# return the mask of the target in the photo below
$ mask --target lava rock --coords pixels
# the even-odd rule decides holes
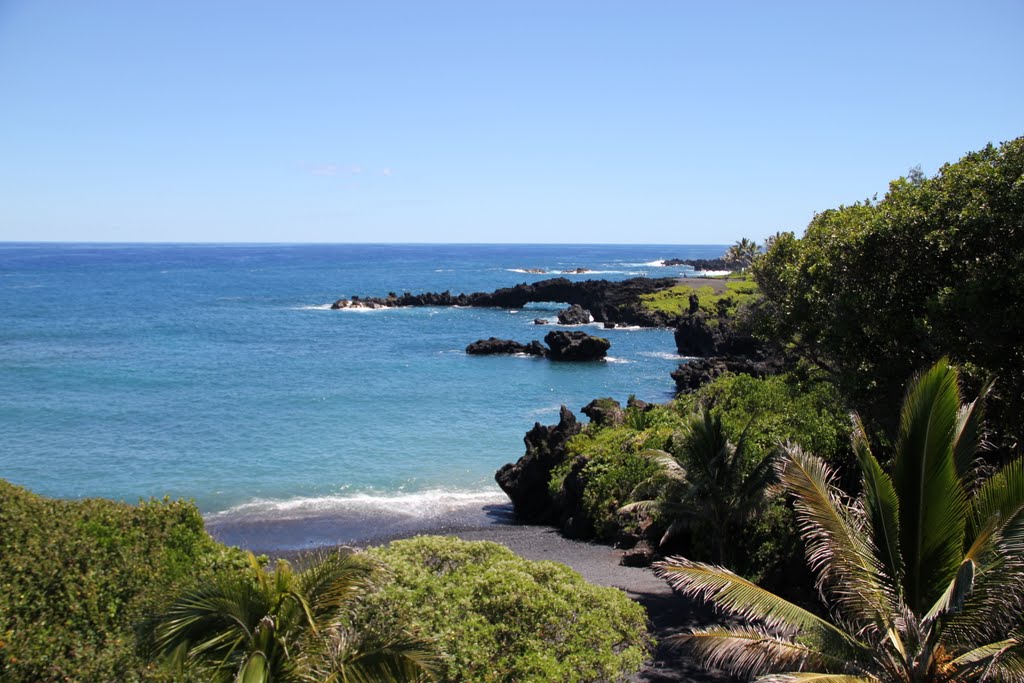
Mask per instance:
[[[573,331],[551,331],[543,339],[550,349],[548,356],[551,360],[562,361],[590,361],[604,359],[611,345],[608,340],[600,337],[595,337],[583,332]]]
[[[595,399],[582,408],[581,412],[588,417],[593,424],[604,426],[619,426],[623,424],[625,420],[625,412],[619,402],[609,397]]]
[[[512,502],[517,518],[522,522],[536,524],[559,524],[561,515],[550,492],[548,484],[552,470],[568,458],[567,441],[582,430],[573,413],[564,404],[560,410],[559,424],[546,426],[537,423],[524,437],[526,452],[517,462],[504,465],[495,475],[495,480]]]
[[[593,316],[585,309],[577,304],[573,305],[559,313],[557,317],[559,324],[566,325],[578,325],[587,324],[593,321]]]
[[[525,345],[512,340],[507,340],[491,337],[485,340],[479,340],[468,345],[464,351],[469,355],[480,355],[523,354],[535,356],[544,356],[548,353],[537,340]]]

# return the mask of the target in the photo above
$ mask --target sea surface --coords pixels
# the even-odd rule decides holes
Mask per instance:
[[[523,455],[523,435],[535,422],[554,423],[562,403],[576,411],[597,396],[664,401],[673,395],[669,372],[679,364],[670,330],[591,328],[613,343],[607,362],[560,364],[532,357],[467,357],[465,345],[492,336],[528,342],[559,326],[534,326],[534,318],[554,318],[562,304],[536,304],[521,310],[429,308],[331,311],[337,298],[428,291],[474,292],[538,280],[580,267],[593,271],[571,279],[693,275],[688,269],[658,267],[663,258],[716,258],[724,246],[385,245],[0,244],[0,476],[43,495],[67,498],[99,496],[127,501],[166,496],[195,499],[215,537],[254,548],[292,549],[500,519],[508,502],[492,479],[497,468]],[[525,273],[528,268],[547,269],[548,275]]]

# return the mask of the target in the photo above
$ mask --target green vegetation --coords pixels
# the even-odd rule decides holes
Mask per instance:
[[[889,407],[899,402],[905,378],[947,354],[963,368],[968,385],[977,390],[990,374],[1000,378],[990,401],[990,427],[1005,460],[1024,436],[1024,345],[1024,234],[1024,137],[996,146],[991,145],[943,167],[930,179],[917,172],[891,183],[885,198],[832,209],[816,215],[800,240],[791,233],[778,236],[766,253],[755,261],[752,270],[764,296],[763,332],[824,370],[872,427],[896,429]]]
[[[378,593],[368,597],[356,622],[361,630],[393,625],[433,637],[443,657],[438,677],[440,681],[564,681],[571,682],[620,680],[638,670],[648,651],[645,610],[618,590],[590,585],[562,564],[526,561],[502,546],[488,542],[467,542],[445,537],[419,537],[369,551],[371,555],[388,567],[393,579]]]
[[[362,633],[346,627],[346,610],[373,588],[376,566],[364,555],[349,551],[340,551],[305,560],[308,565],[299,573],[287,562],[279,559],[273,572],[268,572],[250,553],[247,573],[221,575],[178,597],[156,622],[156,641],[179,674],[186,673],[202,681],[244,681],[248,683],[268,683],[272,681],[418,681],[436,664],[428,643],[394,630]]]
[[[241,553],[217,544],[206,534],[201,516],[192,504],[179,501],[152,501],[133,506],[97,499],[74,502],[43,498],[0,479],[0,680],[8,682],[143,680],[157,675],[144,653],[137,629],[145,618],[177,590],[221,571],[234,571],[245,563]]]
[[[628,407],[620,424],[591,424],[568,442],[569,457],[551,472],[550,493],[563,499],[581,485],[580,506],[596,538],[612,541],[623,531],[663,540],[663,549],[687,552],[689,557],[722,560],[728,551],[736,569],[753,580],[763,580],[781,589],[801,577],[800,546],[790,507],[780,497],[767,502],[767,507],[757,505],[769,460],[782,443],[794,443],[817,450],[842,469],[852,466],[849,419],[841,398],[829,383],[803,375],[791,374],[760,379],[726,374],[697,392],[665,406]],[[664,476],[669,459],[690,475],[683,481]],[[711,452],[698,451],[702,434]]]
[[[943,359],[911,385],[902,408],[888,472],[873,455],[859,420],[853,440],[863,478],[864,496],[853,502],[836,486],[834,473],[825,462],[795,446],[788,447],[779,469],[782,484],[794,499],[810,567],[817,573],[818,587],[829,600],[834,623],[755,586],[724,568],[672,557],[657,567],[682,593],[707,598],[726,613],[740,617],[751,625],[697,630],[680,638],[699,658],[743,676],[773,674],[772,681],[808,680],[866,682],[1021,681],[1024,677],[1024,461],[1019,458],[985,481],[979,477],[975,457],[981,437],[981,401],[961,405],[957,372]]]
[[[728,563],[736,544],[739,529],[766,505],[773,476],[771,457],[766,457],[752,466],[746,459],[744,433],[736,446],[727,438],[720,416],[714,416],[708,411],[700,410],[689,417],[673,454],[662,451],[649,451],[643,454],[658,468],[654,476],[640,484],[632,493],[635,499],[641,490],[656,497],[632,503],[622,508],[620,512],[654,512],[668,526],[661,541],[661,546],[684,529],[710,536],[714,557],[720,563]]]
[[[698,297],[699,309],[711,317],[734,315],[739,307],[753,302],[758,296],[757,284],[743,277],[728,279],[724,281],[725,290],[720,292],[720,286],[707,285],[695,288],[689,285],[680,285],[648,294],[641,295],[641,304],[648,310],[664,313],[671,316],[681,316],[690,310],[690,298],[692,294]]]

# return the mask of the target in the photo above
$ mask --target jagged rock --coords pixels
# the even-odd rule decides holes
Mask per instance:
[[[506,464],[495,474],[495,480],[512,501],[517,518],[522,522],[538,524],[558,524],[560,515],[548,488],[551,471],[567,458],[567,441],[583,429],[571,411],[564,404],[560,410],[560,419],[557,425],[542,426],[539,422],[523,437],[527,452],[515,463]]]
[[[594,530],[592,522],[584,507],[583,496],[587,481],[584,471],[589,461],[585,456],[579,455],[573,461],[568,472],[563,481],[558,497],[557,503],[561,511],[559,523],[563,534],[570,538],[582,539],[593,536]]]
[[[635,398],[635,396],[630,396],[627,401],[627,408],[634,408],[644,412],[648,411],[654,408],[655,406],[647,402]]]
[[[592,336],[584,332],[574,331],[551,331],[543,339],[550,349],[548,356],[551,360],[564,361],[585,361],[600,360],[606,357],[610,344],[607,339]]]
[[[676,329],[674,335],[678,353],[683,356],[698,357],[714,356],[721,342],[720,335],[709,326],[703,313],[698,311],[682,319]]]
[[[735,264],[730,263],[721,258],[713,259],[678,259],[674,258],[661,261],[663,266],[689,266],[697,270],[705,271],[708,270],[730,270]]]
[[[613,329],[616,327],[616,323],[612,322],[604,322],[603,324],[603,328],[606,329]]]
[[[449,292],[416,294],[404,293],[396,297],[378,298],[353,296],[350,300],[340,299],[331,306],[336,309],[365,306],[375,302],[386,307],[417,306],[464,306],[520,309],[530,302],[558,302],[570,305],[576,304],[590,312],[595,321],[649,327],[662,327],[676,324],[677,317],[663,312],[646,310],[641,304],[639,296],[672,287],[677,283],[676,278],[635,278],[623,281],[593,280],[574,281],[561,277],[542,280],[531,284],[525,283],[487,293],[476,293],[453,295]]]
[[[573,305],[559,313],[557,317],[558,323],[564,325],[578,325],[587,324],[593,321],[593,317],[589,314],[591,313],[577,304]]]
[[[580,267],[580,268],[566,270],[560,271],[564,274],[584,274],[590,272],[590,269]]]
[[[581,412],[589,418],[591,423],[603,426],[619,426],[623,424],[625,419],[625,412],[619,402],[609,397],[593,400],[581,409]]]
[[[671,375],[677,386],[677,394],[691,393],[726,372],[750,375],[759,378],[777,374],[783,370],[782,360],[777,358],[768,358],[760,360],[745,358],[723,357],[697,358],[680,365]]]
[[[479,340],[468,345],[465,350],[466,354],[475,355],[524,354],[536,356],[545,356],[547,351],[537,340],[525,345],[512,340],[505,340],[491,337],[485,340]]]
[[[548,319],[542,318],[537,318],[533,321],[535,325],[545,325],[549,323]]]

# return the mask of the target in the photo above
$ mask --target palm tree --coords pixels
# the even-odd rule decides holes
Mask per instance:
[[[760,247],[752,240],[748,238],[742,238],[729,248],[723,257],[727,263],[735,263],[740,265],[741,270],[744,270],[752,264],[754,260],[760,252]]]
[[[773,475],[772,459],[767,457],[748,472],[745,454],[745,432],[736,446],[726,436],[720,417],[703,409],[689,417],[676,455],[661,451],[648,451],[644,454],[659,467],[658,475],[642,483],[633,491],[632,499],[654,491],[656,498],[634,502],[620,509],[621,514],[638,511],[655,512],[664,519],[671,520],[660,542],[663,546],[684,529],[702,532],[710,538],[716,562],[727,564],[735,533],[740,525],[758,512],[767,500]]]
[[[156,643],[179,673],[189,667],[201,671],[205,680],[263,683],[309,680],[310,671],[316,671],[317,680],[350,681],[414,681],[432,668],[432,658],[423,643],[404,635],[390,638],[360,637],[336,623],[343,608],[371,588],[376,566],[355,552],[338,552],[317,557],[303,572],[295,571],[287,561],[279,560],[272,572],[265,571],[250,552],[247,573],[219,575],[214,581],[178,598],[156,623]]]
[[[872,453],[860,421],[854,416],[854,447],[863,474],[864,495],[852,502],[835,485],[835,474],[819,459],[790,446],[777,468],[783,486],[792,495],[805,544],[808,563],[817,576],[819,591],[829,604],[831,619],[822,618],[766,591],[723,568],[671,557],[656,567],[683,594],[706,598],[727,613],[745,619],[747,626],[698,629],[680,638],[704,661],[742,675],[764,675],[763,681],[865,682],[1024,681],[1024,459],[1017,460],[983,482],[973,461],[980,442],[983,398],[961,405],[957,371],[944,359],[911,383],[904,401],[890,471],[886,472]]]

